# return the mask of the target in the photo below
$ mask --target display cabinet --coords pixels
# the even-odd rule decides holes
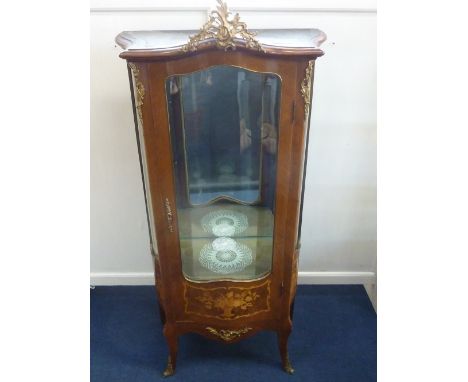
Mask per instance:
[[[319,46],[325,39],[324,33],[316,29],[249,30],[239,17],[230,13],[224,2],[220,2],[200,31],[151,31],[121,32],[115,40],[124,50],[119,56],[127,61],[148,221],[151,250],[154,261],[155,281],[164,333],[169,349],[169,359],[164,375],[173,375],[176,366],[177,338],[184,333],[193,332],[227,343],[233,343],[263,330],[277,332],[282,365],[287,372],[293,372],[288,356],[287,341],[291,331],[301,230],[301,217],[315,59],[323,54]]]

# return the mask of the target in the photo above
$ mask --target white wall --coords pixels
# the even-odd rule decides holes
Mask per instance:
[[[333,0],[308,2],[290,1],[261,3],[253,1],[243,2],[231,0],[227,2],[233,10],[241,11],[241,17],[250,28],[319,28],[327,33],[328,39],[322,46],[326,54],[317,61],[316,68],[303,221],[302,247],[300,261],[300,283],[354,283],[373,284],[375,280],[376,248],[376,16],[374,0]],[[180,29],[198,29],[206,19],[207,9],[216,1],[171,1],[171,7],[162,7],[154,1],[94,0],[91,9],[91,282],[95,284],[125,284],[152,283],[152,268],[147,227],[126,66],[124,61],[117,57],[121,49],[114,44],[114,37],[123,30]]]

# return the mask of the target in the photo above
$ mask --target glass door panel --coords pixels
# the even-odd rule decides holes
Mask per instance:
[[[175,177],[176,203],[183,272],[186,278],[198,281],[205,281],[225,279],[246,280],[262,277],[271,271],[273,246],[274,210],[277,158],[279,110],[280,101],[281,79],[276,74],[256,72],[237,67],[223,65],[184,75],[175,75],[166,79],[166,89]]]

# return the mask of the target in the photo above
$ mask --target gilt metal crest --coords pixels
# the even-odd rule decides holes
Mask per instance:
[[[236,46],[234,39],[237,38],[243,39],[247,48],[263,51],[260,43],[255,38],[255,33],[248,31],[245,23],[240,21],[240,17],[237,12],[233,17],[228,9],[226,3],[221,0],[217,0],[218,4],[217,9],[212,11],[209,16],[209,20],[205,23],[199,32],[195,35],[190,37],[188,43],[182,47],[182,51],[189,52],[196,51],[200,43],[209,39],[215,39],[218,48],[226,50],[230,49],[235,50]]]

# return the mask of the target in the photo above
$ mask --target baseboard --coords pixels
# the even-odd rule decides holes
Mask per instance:
[[[375,311],[377,312],[377,285],[375,282],[371,284],[365,284],[364,286],[367,293]]]
[[[300,271],[298,275],[298,283],[301,284],[375,284],[375,273],[373,272],[342,271],[334,272],[327,271],[307,272],[302,272]]]
[[[299,272],[298,279],[298,284],[375,284],[375,272]],[[123,272],[119,273],[93,272],[90,276],[90,281],[91,285],[99,286],[100,285],[154,285],[154,276],[152,272]]]
[[[96,272],[92,272],[90,275],[90,285],[101,286],[124,285],[154,285],[154,274],[151,272],[122,272],[118,273]]]

